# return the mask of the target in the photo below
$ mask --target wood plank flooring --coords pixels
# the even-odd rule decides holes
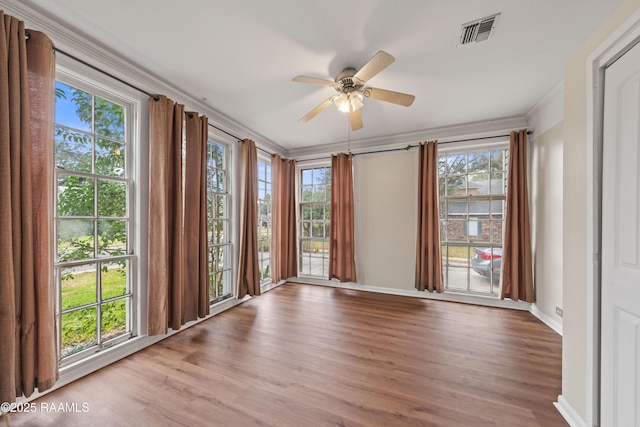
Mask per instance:
[[[307,285],[285,284],[41,398],[35,404],[88,403],[89,413],[59,413],[11,414],[12,427],[32,425],[81,426],[312,426],[539,426],[550,427],[567,425],[552,404],[561,392],[561,337],[529,313],[462,304]]]

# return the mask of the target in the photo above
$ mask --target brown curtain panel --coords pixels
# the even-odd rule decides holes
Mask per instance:
[[[432,141],[419,145],[419,165],[417,229],[415,287],[421,291],[427,291],[440,293],[444,291],[441,255],[439,205],[438,162],[438,141]]]
[[[341,282],[356,282],[355,248],[354,235],[354,209],[352,163],[352,154],[341,154],[332,156],[331,210],[330,229],[330,246],[329,279],[337,279]]]
[[[57,331],[55,325],[55,300],[52,251],[53,243],[53,191],[55,60],[52,41],[42,33],[30,31],[30,39],[26,40],[24,23],[0,11],[0,62],[2,69],[0,76],[0,402],[15,402],[17,396],[31,396],[36,386],[40,392],[49,389],[58,379]]]
[[[185,187],[184,223],[185,235],[185,284],[184,307],[184,321],[187,322],[209,314],[209,295],[207,215],[207,151],[208,117],[200,117],[194,112],[188,112],[186,116]]]
[[[510,138],[509,157],[510,155],[507,188],[505,231],[502,261],[502,270],[500,299],[509,298],[516,301],[521,300],[528,302],[534,302],[535,297],[533,283],[528,191],[527,178],[527,129],[511,132]]]
[[[272,161],[272,186],[273,190],[272,209],[272,239],[271,248],[272,282],[276,282],[297,276],[297,251],[296,228],[296,200],[295,196],[296,160],[283,159],[278,155],[274,155]]]
[[[257,153],[254,141],[244,139],[242,146],[241,175],[240,238],[240,248],[238,274],[237,298],[241,299],[246,295],[256,296],[261,294],[258,260],[257,228]]]
[[[150,155],[149,172],[150,180],[149,187],[148,308],[148,335],[166,334],[169,327],[176,330],[183,324],[184,314],[184,261],[182,215],[183,200],[182,183],[182,143],[184,106],[176,103],[164,96],[157,96],[157,100],[151,97],[149,101],[149,149]]]

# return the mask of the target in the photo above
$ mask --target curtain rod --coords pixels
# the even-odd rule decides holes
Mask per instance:
[[[118,77],[79,58],[54,46],[53,48],[54,52],[58,52],[80,63],[117,81],[150,97],[157,101],[159,97],[144,90]],[[370,154],[386,152],[408,150],[412,148],[418,147],[418,145],[408,145],[407,147],[401,148],[365,152],[352,154],[354,156],[364,154]],[[464,142],[488,139],[502,137],[507,137],[511,135],[497,135],[499,136],[494,136],[448,141],[440,143],[438,144],[444,144],[458,142]],[[240,143],[242,139],[214,125],[209,123],[210,126],[234,138]],[[257,149],[271,156],[275,155],[266,150],[256,146]],[[323,158],[306,159],[302,161],[312,161],[325,159],[324,156]],[[26,31],[26,38],[28,39],[30,35],[28,31]],[[532,131],[527,131],[528,135],[532,134]]]
[[[148,92],[120,78],[85,61],[56,47],[54,46],[53,50],[57,53],[60,53],[86,66],[107,76],[127,86],[147,95],[157,101],[157,100],[161,99],[156,95]]]
[[[80,63],[117,81],[150,97],[157,101],[157,100],[161,99],[156,95],[148,92],[135,85],[132,84],[108,72],[85,61],[73,55],[54,46],[53,50],[70,58]],[[209,123],[209,127],[210,126],[234,138],[240,142],[242,139],[234,135],[229,132],[214,125]],[[29,39],[29,35],[28,31],[26,35]]]
[[[419,144],[410,144],[405,147],[401,148],[396,148],[380,150],[368,151],[356,153],[351,154],[355,157],[356,155],[372,154],[399,151],[407,151],[411,149],[419,146]],[[438,145],[461,142],[466,142],[482,140],[498,138],[505,137],[510,137],[510,133],[506,135],[499,135],[483,137],[455,140],[447,141],[443,142],[439,142]],[[321,158],[316,158],[300,160],[300,162],[310,161],[325,160],[326,156]],[[527,135],[530,135],[534,132],[530,131],[527,131]]]

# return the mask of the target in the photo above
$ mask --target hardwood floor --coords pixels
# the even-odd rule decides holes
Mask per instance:
[[[285,284],[37,400],[35,404],[87,403],[89,412],[12,414],[10,420],[12,427],[29,425],[84,426],[314,426],[329,425],[352,426],[567,426],[552,404],[561,392],[561,337],[527,312],[307,285]]]

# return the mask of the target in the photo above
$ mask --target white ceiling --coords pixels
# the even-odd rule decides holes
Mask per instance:
[[[206,98],[206,104],[245,127],[288,150],[341,142],[349,138],[360,140],[430,130],[436,128],[525,115],[539,101],[562,81],[564,64],[620,4],[623,0],[456,0],[349,0],[304,1],[300,0],[193,0],[181,2],[168,0],[120,0],[98,1],[74,0],[21,0],[27,5],[62,23],[71,30],[197,99]],[[366,98],[362,113],[364,128],[348,135],[348,116],[331,106],[305,125],[297,120],[334,93],[334,89],[292,82],[293,76],[306,75],[331,80],[346,66],[358,69],[379,50],[395,55],[396,62],[369,81],[370,86],[414,94],[416,101],[408,108]],[[501,12],[493,37],[485,42],[457,48],[461,24]]]

